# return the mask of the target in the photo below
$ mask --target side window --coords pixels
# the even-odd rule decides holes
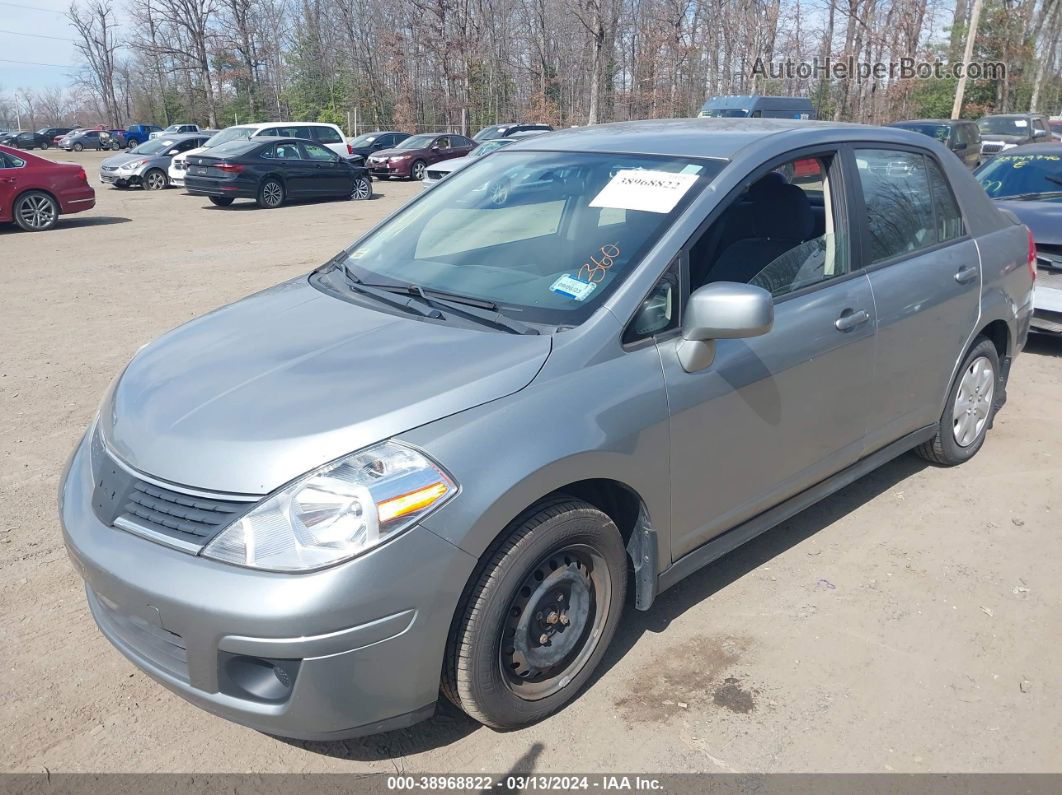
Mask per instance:
[[[830,153],[788,161],[760,178],[732,202],[724,212],[689,248],[689,261],[691,290],[716,281],[748,283],[763,287],[777,297],[848,273],[848,243],[838,219],[839,191],[833,181],[835,154]]]
[[[278,128],[269,128],[261,131],[259,135],[266,137],[277,137],[282,136]]]
[[[869,261],[878,262],[927,247],[937,242],[937,235],[933,225],[934,214],[927,175],[922,155],[908,152],[878,149],[856,149],[855,154],[857,169],[866,207],[867,222],[870,232]]]
[[[334,163],[338,159],[335,154],[321,145],[313,143],[304,143],[303,148],[309,160],[320,161]]]
[[[342,143],[343,139],[333,128],[324,126],[319,126],[311,128],[316,135],[316,140],[324,144],[337,143]]]
[[[306,139],[312,139],[310,128],[306,126],[296,126],[291,128],[291,132],[286,133],[291,136]]]
[[[180,152],[184,152],[202,145],[200,139],[192,139],[178,142],[175,148]]]
[[[450,139],[444,136],[439,138],[435,140],[435,145],[441,150],[450,149]]]
[[[962,216],[954,195],[946,178],[939,166],[932,158],[926,158],[925,162],[927,167],[932,191],[932,198],[936,213],[936,236],[937,242],[944,242],[961,237],[964,233],[964,226]]]
[[[951,141],[953,144],[961,146],[967,143],[966,131],[965,126],[960,124],[961,125],[954,125],[950,130]]]
[[[272,159],[283,160],[301,160],[302,158],[298,145],[294,143],[282,143],[275,146],[272,150]]]

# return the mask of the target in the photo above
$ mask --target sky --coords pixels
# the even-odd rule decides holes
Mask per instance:
[[[64,15],[68,5],[67,0],[0,0],[0,91],[10,96],[20,87],[39,89],[71,83],[78,57],[72,41],[74,33]]]

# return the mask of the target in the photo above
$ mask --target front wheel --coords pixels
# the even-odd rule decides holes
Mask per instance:
[[[257,203],[261,208],[272,209],[278,207],[283,203],[285,194],[283,184],[274,178],[268,178],[261,184],[257,198]]]
[[[84,145],[79,142],[73,144],[73,150],[78,152],[82,151],[84,147],[82,146]]]
[[[426,163],[421,160],[416,160],[411,167],[411,179],[417,181],[421,181],[424,179],[426,168]]]
[[[953,466],[967,461],[979,451],[992,424],[996,407],[997,388],[1001,388],[999,355],[993,342],[981,336],[976,342],[963,361],[949,392],[947,401],[934,438],[916,448],[916,452],[927,461],[943,466]]]
[[[145,190],[151,191],[162,190],[167,186],[168,179],[165,173],[158,169],[151,169],[146,173],[142,179],[142,184]]]
[[[209,198],[210,202],[216,206],[223,207],[229,206],[233,203],[234,199],[233,197],[227,197],[211,196]]]
[[[13,208],[14,220],[21,229],[32,232],[48,230],[55,226],[59,216],[59,207],[55,200],[47,194],[39,191],[33,191],[22,195],[16,201]]]
[[[362,176],[357,179],[350,195],[350,200],[363,201],[372,198],[372,184],[368,177]]]
[[[43,150],[48,150],[50,145],[48,142],[43,142],[40,147]]]
[[[539,721],[574,699],[597,667],[616,630],[625,599],[627,571],[624,547],[618,528],[607,515],[582,500],[564,497],[536,506],[517,519],[502,544],[485,563],[463,598],[452,625],[444,666],[443,691],[453,703],[479,722],[497,729],[512,729]]]
[[[115,140],[111,142],[110,147],[112,151],[117,151],[121,148],[121,144],[116,140]]]

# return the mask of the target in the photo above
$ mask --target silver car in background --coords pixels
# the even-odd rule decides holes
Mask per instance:
[[[912,449],[936,465],[958,465],[978,453],[1005,398],[1010,365],[1025,343],[1032,309],[1028,230],[994,205],[960,162],[935,140],[903,130],[786,120],[655,120],[565,131],[506,147],[428,190],[316,270],[193,320],[139,350],[108,390],[61,478],[60,510],[65,542],[101,631],[127,658],[171,690],[210,712],[269,733],[321,741],[403,727],[432,715],[440,692],[474,719],[501,730],[527,725],[567,705],[592,676],[622,620],[628,593],[639,611],[684,577],[889,460]]]
[[[170,134],[146,141],[133,149],[105,159],[100,165],[100,182],[121,188],[139,186],[147,190],[161,190],[169,185],[168,171],[171,158],[178,154],[202,146],[211,136],[205,132],[186,134]]]

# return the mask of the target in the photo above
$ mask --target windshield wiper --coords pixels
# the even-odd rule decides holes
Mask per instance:
[[[452,311],[518,334],[538,335],[538,329],[520,321],[510,318],[499,312],[495,303],[491,301],[464,296],[411,284],[407,289],[428,301],[445,306]]]
[[[382,302],[409,311],[422,317],[434,319],[441,319],[445,317],[442,312],[423,301],[415,298],[406,291],[397,291],[391,286],[370,284],[363,282],[348,271],[347,275],[351,282],[350,286],[352,290],[371,296]]]
[[[1044,175],[1044,179],[1051,182],[1055,184],[1062,185],[1062,178],[1051,175]]]
[[[1018,194],[995,197],[993,198],[1004,200],[1011,200],[1024,201],[1045,199],[1062,197],[1062,191],[1045,191],[1043,192],[1030,192]]]

